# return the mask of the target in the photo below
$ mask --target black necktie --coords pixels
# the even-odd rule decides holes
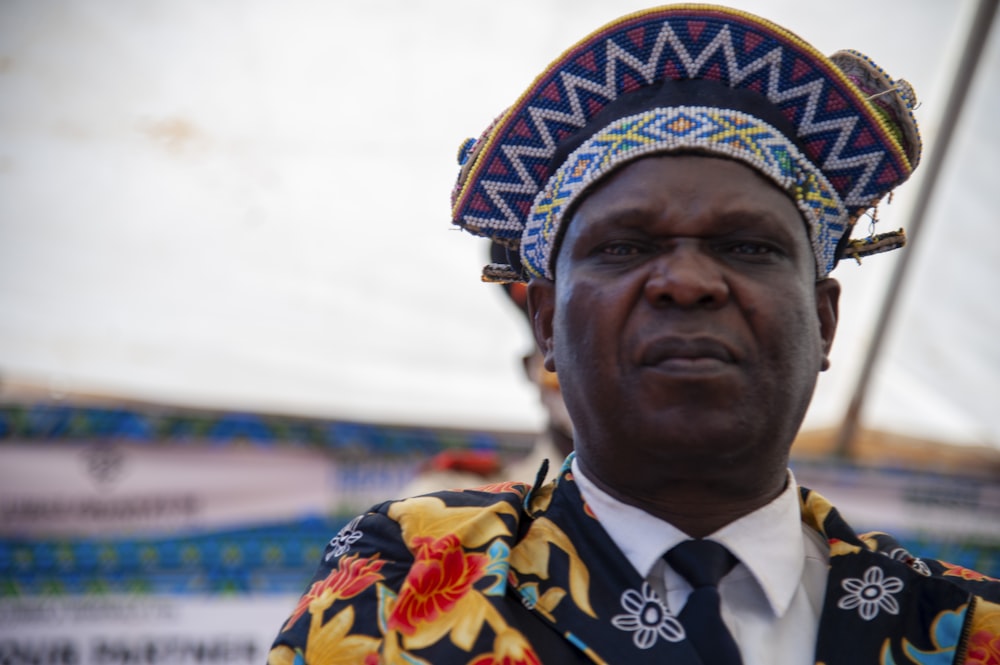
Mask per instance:
[[[669,565],[689,582],[693,589],[679,617],[689,640],[697,651],[704,665],[741,665],[742,661],[737,646],[722,619],[720,611],[720,598],[717,587],[719,581],[738,561],[722,544],[708,540],[689,540],[681,543],[666,553],[665,558]]]

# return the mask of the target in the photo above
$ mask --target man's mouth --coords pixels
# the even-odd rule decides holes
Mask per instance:
[[[736,363],[736,358],[727,345],[718,340],[708,337],[680,337],[674,336],[658,340],[645,347],[641,357],[641,365],[666,369],[685,370],[710,369]]]

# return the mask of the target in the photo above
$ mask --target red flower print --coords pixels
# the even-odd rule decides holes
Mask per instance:
[[[973,581],[1000,581],[985,575],[974,570],[942,561],[941,562],[946,569],[943,575],[960,577],[963,579]]]
[[[533,651],[529,649],[522,654],[520,658],[514,658],[510,656],[498,657],[491,653],[479,657],[469,663],[469,665],[541,665],[541,662]]]
[[[988,630],[979,630],[971,635],[969,641],[966,662],[967,665],[1000,665],[1000,635]]]
[[[388,619],[387,626],[391,629],[397,629],[407,635],[412,635],[420,622],[432,621],[442,614],[448,612],[468,591],[475,582],[483,576],[489,559],[485,554],[463,553],[458,537],[453,533],[440,538],[426,537],[415,538],[413,543],[416,560],[410,570]]]
[[[379,572],[385,561],[377,560],[377,556],[372,558],[360,558],[356,554],[342,559],[337,567],[325,579],[314,583],[300,599],[294,611],[282,630],[287,630],[305,613],[312,602],[326,595],[331,596],[330,600],[351,598],[376,582],[385,578]]]
[[[505,481],[503,482],[493,483],[484,485],[474,488],[474,490],[496,494],[511,492],[516,494],[523,498],[525,494],[527,487],[524,483],[517,481]]]
[[[541,665],[541,661],[531,647],[519,632],[512,630],[504,630],[494,639],[494,652],[477,657],[468,664],[470,665]]]

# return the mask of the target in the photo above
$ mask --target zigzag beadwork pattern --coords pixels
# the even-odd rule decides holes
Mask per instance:
[[[768,177],[795,200],[808,223],[819,270],[824,275],[833,267],[837,240],[845,230],[846,211],[839,197],[825,176],[777,129],[748,114],[737,111],[704,107],[677,107],[666,109],[657,109],[619,119],[591,137],[568,157],[550,178],[535,200],[522,239],[521,252],[525,267],[530,274],[552,278],[549,259],[563,214],[589,186],[611,170],[647,154],[696,149],[741,161]]]
[[[910,175],[913,167],[883,118],[866,102],[863,95],[830,60],[793,34],[765,20],[740,11],[702,6],[675,6],[633,14],[612,23],[563,54],[479,140],[473,162],[454,193],[453,221],[471,231],[516,245],[535,196],[551,174],[550,160],[558,143],[584,126],[590,118],[622,94],[664,79],[711,79],[736,88],[753,90],[769,98],[796,128],[806,156],[823,171],[848,210],[846,225]]]

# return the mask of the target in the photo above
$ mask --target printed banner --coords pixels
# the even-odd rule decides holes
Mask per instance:
[[[232,528],[236,526],[284,521],[307,515],[325,515],[337,505],[334,468],[331,459],[321,451],[289,448],[269,448],[132,445],[97,442],[88,444],[8,443],[0,447],[0,535],[24,537],[101,537],[139,533],[158,534],[181,531]]]
[[[970,540],[1000,546],[1000,483],[986,478],[962,478],[940,474],[858,467],[827,462],[811,464],[793,461],[796,479],[802,485],[816,490],[831,500],[853,527],[862,530],[880,530],[895,534],[926,534],[927,538],[943,541]]]
[[[7,665],[260,665],[265,662],[271,642],[298,599],[293,595],[191,596],[123,596],[77,596],[0,599],[0,663]]]

